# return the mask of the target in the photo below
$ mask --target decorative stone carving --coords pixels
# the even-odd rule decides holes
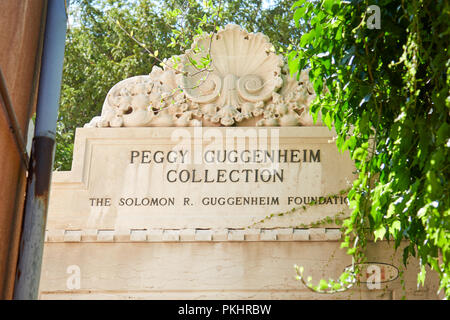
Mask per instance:
[[[194,76],[182,76],[182,85],[189,99],[200,104],[212,104],[216,106],[216,116],[211,117],[212,122],[219,122],[226,127],[241,121],[246,117],[254,116],[255,104],[259,103],[260,105],[272,97],[272,93],[276,91],[282,86],[281,69],[283,65],[283,60],[271,50],[272,46],[267,37],[260,33],[248,33],[236,25],[228,25],[223,29],[219,31],[214,35],[208,34],[196,39],[189,50],[182,57],[183,71]],[[212,71],[198,72],[195,66],[190,61],[199,61],[209,55],[212,62]],[[199,52],[195,53],[195,48],[203,48]],[[242,113],[244,103],[246,105]]]
[[[308,74],[309,70],[303,70],[301,73],[298,81],[289,76],[288,70],[284,70],[283,86],[279,93],[273,92],[272,100],[264,107],[263,118],[257,122],[257,125],[262,126],[313,126],[314,124],[312,115],[309,114],[309,106],[316,96],[312,85],[309,81]],[[316,125],[320,125],[321,123],[320,113]]]
[[[190,126],[247,126],[251,125],[266,126],[314,126],[312,117],[309,113],[309,105],[315,97],[314,89],[308,79],[308,72],[304,71],[300,74],[299,81],[289,75],[289,71],[281,56],[276,55],[267,37],[260,33],[249,33],[236,25],[228,25],[214,34],[206,34],[195,39],[192,47],[183,54],[165,61],[165,68],[154,67],[149,75],[131,77],[117,83],[108,93],[103,106],[101,116],[93,118],[85,127],[105,127]],[[198,61],[209,56],[212,62],[207,69],[198,70],[191,61]],[[321,125],[320,118],[315,125]],[[175,61],[179,61],[175,68]]]
[[[119,127],[174,126],[197,126],[202,125],[200,121],[192,118],[193,114],[198,114],[198,106],[187,100],[185,94],[177,89],[175,71],[171,69],[165,70],[155,66],[150,74],[146,76],[137,76],[123,80],[114,85],[107,95],[102,109],[102,113],[100,117],[95,117],[84,127]]]

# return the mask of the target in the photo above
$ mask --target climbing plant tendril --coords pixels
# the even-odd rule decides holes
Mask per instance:
[[[307,209],[317,206],[319,203],[312,200],[308,204],[297,207],[294,207],[287,211],[280,212],[276,213],[272,213],[257,221],[251,225],[246,228],[252,228],[258,225],[266,222],[277,217],[290,216],[294,214],[300,214],[305,213],[309,210]],[[340,211],[331,216],[327,216],[321,219],[312,222],[308,224],[303,223],[296,226],[291,226],[297,228],[313,228],[318,227],[322,225],[331,224],[341,225],[346,214],[344,211]],[[322,198],[331,198],[341,196],[347,194],[350,189],[346,189],[339,191],[339,194],[330,194]]]
[[[333,0],[295,1],[293,8],[295,25],[308,25],[309,31],[303,34],[296,47],[287,54],[291,74],[310,66],[309,74],[318,97],[310,108],[315,118],[322,112],[322,120],[330,129],[333,125],[337,133],[337,146],[341,151],[349,150],[356,167],[358,176],[348,194],[351,216],[344,221],[345,237],[341,247],[347,247],[356,266],[365,261],[365,249],[368,239],[393,239],[394,247],[398,249],[403,239],[408,241],[402,252],[405,266],[410,257],[417,257],[421,265],[417,283],[423,285],[425,280],[425,265],[429,266],[439,274],[440,284],[447,300],[450,296],[450,250],[449,168],[450,128],[449,119],[450,103],[449,88],[450,6],[448,1],[430,0],[339,1]],[[345,272],[339,281],[321,281],[317,287],[307,286],[318,292],[338,292],[352,286],[354,277]],[[367,10],[371,4],[380,7],[379,28],[369,28],[368,19],[373,13]],[[302,269],[297,267],[298,280],[303,280]]]

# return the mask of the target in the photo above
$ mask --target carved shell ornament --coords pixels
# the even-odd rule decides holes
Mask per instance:
[[[220,123],[225,126],[229,126],[255,115],[253,111],[258,110],[254,105],[263,103],[272,98],[272,93],[276,91],[282,86],[281,69],[283,65],[283,59],[272,51],[272,46],[265,35],[258,33],[248,33],[236,25],[229,25],[214,35],[207,34],[195,40],[191,49],[186,52],[181,61],[185,72],[195,76],[182,76],[182,85],[189,99],[196,102],[201,106],[207,105],[213,105],[216,111],[212,116],[210,112],[202,113],[206,120]],[[196,67],[190,61],[199,61],[208,54],[210,55],[212,71],[196,73]],[[196,47],[202,49],[197,53],[193,53]],[[211,110],[210,106],[204,109]]]
[[[260,33],[249,33],[236,25],[228,25],[214,34],[206,34],[195,39],[191,48],[182,55],[165,61],[166,65],[164,69],[154,66],[150,75],[136,76],[123,80],[113,86],[108,93],[103,106],[101,116],[94,117],[85,127],[204,126],[314,126],[312,116],[308,113],[310,104],[315,98],[314,90],[308,79],[308,71],[302,71],[298,81],[289,75],[288,69],[281,56],[275,54],[268,37]],[[198,70],[193,62],[208,56],[211,62],[207,69]],[[175,59],[180,62],[176,71],[172,66]],[[320,117],[315,125],[321,125]]]

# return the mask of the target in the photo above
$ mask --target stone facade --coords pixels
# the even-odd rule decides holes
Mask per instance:
[[[154,68],[150,76],[137,76],[120,82],[108,93],[101,115],[76,132],[72,170],[68,172],[53,172],[40,293],[42,299],[397,299],[405,295],[410,299],[435,299],[438,283],[436,275],[430,273],[424,288],[416,289],[417,261],[413,261],[402,273],[401,252],[394,252],[387,242],[369,243],[368,265],[377,266],[379,283],[375,287],[367,284],[370,275],[363,272],[361,286],[331,296],[311,292],[295,279],[294,263],[305,267],[305,273],[316,279],[338,277],[351,263],[351,259],[340,246],[341,232],[335,220],[349,215],[346,194],[354,178],[354,165],[348,154],[338,152],[334,140],[335,133],[313,121],[308,112],[314,93],[304,71],[297,80],[288,76],[282,59],[273,53],[266,37],[260,34],[251,34],[232,24],[216,34],[197,39],[192,50],[177,58],[172,58],[172,67],[164,69]],[[196,46],[205,47],[214,62],[205,79],[198,78],[188,61],[204,57],[205,52],[195,50]],[[401,280],[407,285],[402,289]]]

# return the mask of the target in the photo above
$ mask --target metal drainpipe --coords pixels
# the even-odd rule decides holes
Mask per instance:
[[[28,172],[27,190],[24,215],[14,290],[14,299],[37,299],[39,287],[48,204],[50,183],[54,156],[55,138],[56,125],[58,114],[64,54],[67,18],[66,9],[69,0],[49,0],[48,5],[45,32],[36,116],[35,131],[30,162]]]

